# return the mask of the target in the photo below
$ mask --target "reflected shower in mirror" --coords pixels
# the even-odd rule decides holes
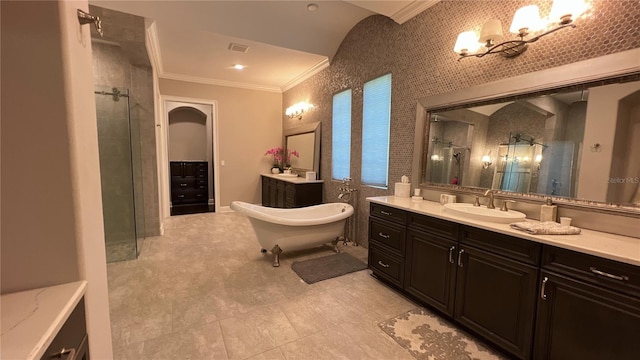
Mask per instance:
[[[436,111],[428,114],[429,121],[425,122],[422,180],[424,185],[443,184],[581,199],[640,207],[640,82],[636,81],[580,89],[576,91],[552,93],[536,96],[519,96],[508,101],[468,107],[458,106],[452,110]]]

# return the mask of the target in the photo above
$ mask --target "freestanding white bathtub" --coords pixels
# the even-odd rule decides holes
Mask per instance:
[[[337,243],[344,232],[344,226],[347,218],[354,213],[353,207],[345,203],[330,203],[300,208],[286,209],[265,207],[239,201],[233,201],[230,206],[233,210],[243,213],[248,216],[263,251],[270,250],[274,256],[274,267],[279,267],[279,255],[284,251],[300,250],[330,242],[334,245],[334,250],[338,253]]]

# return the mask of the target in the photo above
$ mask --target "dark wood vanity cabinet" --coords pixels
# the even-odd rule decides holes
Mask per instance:
[[[449,316],[453,317],[458,247],[457,233],[458,228],[457,224],[416,214],[409,214],[410,222],[407,238],[406,277],[405,290],[414,296]]]
[[[409,214],[410,222],[407,242],[405,290],[409,293],[479,334],[518,358],[529,358],[534,327],[536,291],[538,270],[537,265],[540,249],[538,244],[417,214]]]
[[[454,319],[459,323],[474,331],[518,358],[525,359],[530,358],[534,329],[538,268],[541,246],[537,243],[467,226],[461,226],[460,242],[458,254]]]
[[[262,176],[262,206],[281,208],[295,208],[321,204],[323,196],[323,185],[321,182],[299,183],[295,183],[266,176]]]
[[[88,337],[86,329],[86,323],[84,299],[83,297],[76,306],[60,330],[54,338],[42,357],[41,360],[60,359],[66,359],[89,360],[89,356]]]
[[[535,335],[534,359],[637,359],[640,352],[640,268],[634,266],[550,246],[544,246]]]
[[[406,213],[407,212],[378,204],[371,204],[370,211],[371,217],[369,223],[369,266],[375,276],[380,277],[400,288],[404,286],[406,235]]]
[[[514,358],[525,359],[637,359],[640,351],[640,267],[535,242],[374,203],[371,202],[369,224],[369,266],[375,276],[393,285],[424,304],[434,308],[460,325],[489,341]]]
[[[208,211],[208,162],[194,161],[170,161],[171,183],[171,215],[195,213]]]

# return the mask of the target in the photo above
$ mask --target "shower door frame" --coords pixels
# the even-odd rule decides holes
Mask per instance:
[[[164,95],[160,95],[160,101],[162,108],[161,124],[156,128],[159,130],[158,139],[161,139],[158,145],[158,173],[160,188],[160,203],[161,223],[170,216],[170,183],[168,146],[169,142],[169,102],[182,103],[186,106],[193,105],[202,105],[211,107],[211,114],[207,114],[207,139],[211,139],[212,148],[208,149],[213,153],[209,163],[209,178],[213,183],[213,205],[208,200],[209,206],[213,207],[214,212],[219,211],[218,203],[220,198],[219,190],[219,151],[217,101],[213,100]]]

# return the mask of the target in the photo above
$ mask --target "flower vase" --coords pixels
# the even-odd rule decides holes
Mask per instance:
[[[280,170],[278,166],[274,165],[271,170],[272,173],[275,174],[279,174],[280,172]]]

